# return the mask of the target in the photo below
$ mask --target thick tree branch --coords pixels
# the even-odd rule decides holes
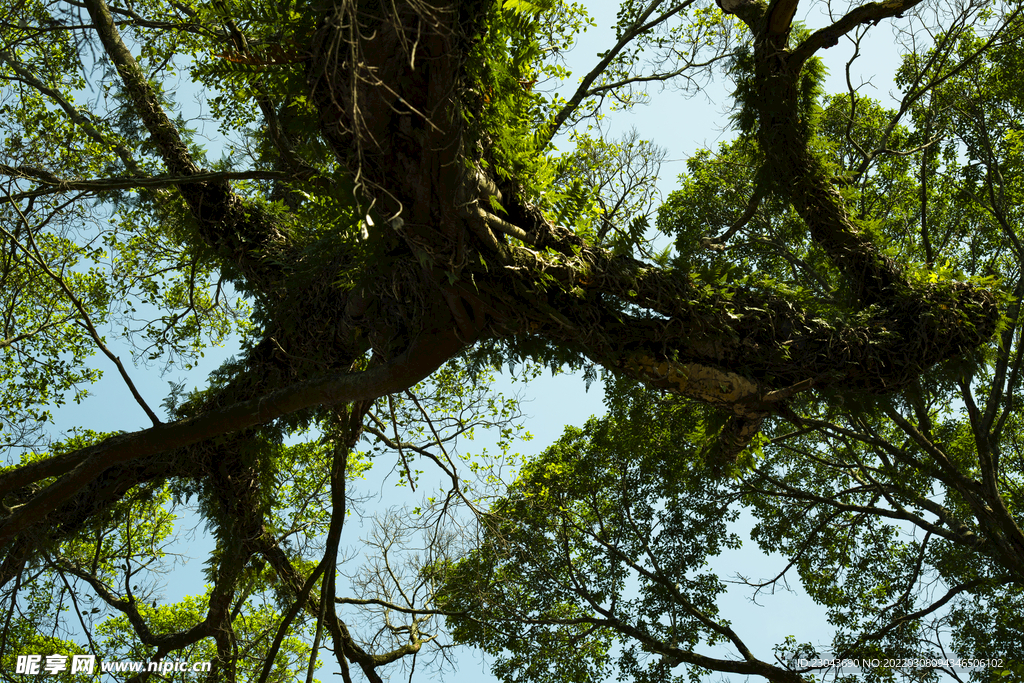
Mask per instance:
[[[275,292],[282,277],[288,238],[272,220],[258,207],[246,205],[231,189],[224,179],[180,183],[178,187],[198,224],[202,237],[232,263],[240,266],[248,283],[247,289],[254,289],[258,295],[267,296]],[[132,106],[150,134],[152,140],[172,176],[195,176],[202,173],[175,126],[165,113],[161,103],[142,70],[122,40],[105,0],[82,0],[95,24],[99,39],[120,77]]]
[[[304,408],[369,399],[406,389],[430,374],[460,350],[462,345],[452,330],[422,337],[405,352],[390,362],[360,373],[333,373],[278,390],[270,394],[204,413],[192,418],[109,439],[99,444],[61,457],[61,468],[74,461],[74,468],[43,489],[0,523],[0,544],[5,544],[34,525],[43,523],[48,514],[111,466],[190,445],[206,439],[262,424]],[[15,470],[0,476],[0,496],[11,490],[9,478],[17,481],[24,478]]]
[[[831,47],[837,44],[840,38],[860,25],[867,23],[877,23],[886,18],[899,17],[905,12],[920,4],[924,0],[883,0],[883,2],[870,2],[856,7],[830,26],[815,31],[794,50],[790,58],[794,64],[800,65],[820,49]]]
[[[0,173],[14,179],[24,179],[41,184],[41,188],[13,194],[5,197],[15,201],[35,197],[72,192],[83,192],[98,193],[121,190],[175,187],[183,183],[206,182],[223,182],[233,180],[293,180],[294,176],[285,172],[273,171],[233,171],[202,172],[187,176],[149,176],[82,179],[70,179],[58,177],[43,169],[23,165],[14,167],[0,164]]]
[[[774,40],[778,41],[781,47],[782,42],[788,34],[791,27],[792,21],[798,7],[799,0],[774,0],[769,6],[767,14],[767,30],[766,37],[770,40]]]
[[[105,603],[124,614],[142,643],[146,645],[171,649],[181,649],[212,635],[213,627],[208,618],[186,631],[158,635],[154,634],[138,609],[137,602],[130,597],[123,598],[111,593],[107,586],[95,576],[83,570],[67,559],[57,555],[53,560],[62,570],[86,582]]]

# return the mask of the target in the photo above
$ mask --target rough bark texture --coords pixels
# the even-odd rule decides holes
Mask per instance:
[[[189,447],[213,436],[254,427],[292,412],[385,394],[411,385],[466,345],[487,338],[514,344],[549,343],[666,390],[718,406],[739,420],[722,434],[723,458],[733,458],[747,445],[762,417],[784,410],[784,400],[797,391],[837,386],[884,393],[905,386],[929,366],[975,348],[991,335],[999,314],[991,295],[963,284],[917,289],[850,220],[838,192],[799,134],[796,84],[802,58],[782,48],[792,8],[787,4],[776,17],[764,3],[746,3],[735,12],[754,29],[759,141],[778,184],[806,223],[810,235],[829,255],[873,315],[858,322],[822,321],[780,296],[740,289],[709,291],[686,274],[652,266],[587,245],[569,231],[556,226],[478,165],[480,149],[470,150],[462,115],[465,66],[485,5],[411,2],[385,6],[349,1],[332,7],[312,41],[308,86],[320,113],[323,135],[352,174],[366,212],[378,217],[371,238],[388,257],[387,266],[369,270],[356,290],[332,288],[334,272],[303,276],[303,285],[289,289],[289,278],[302,270],[301,256],[267,216],[248,210],[225,183],[184,183],[179,186],[207,244],[237,268],[240,284],[260,300],[268,328],[226,387],[181,410],[188,419],[118,438],[100,446],[0,478],[3,492],[19,492],[40,476],[60,476],[52,485],[25,498],[0,525],[0,537],[10,540],[39,527],[64,528],[68,505],[92,510],[139,480],[125,468],[102,497],[91,484],[127,464]],[[105,49],[171,173],[188,176],[198,170],[125,47],[102,0],[86,1]],[[388,363],[361,375],[343,374],[369,348]],[[494,216],[486,199],[502,192],[507,216]]]
[[[463,209],[496,183],[480,181],[459,127],[460,52],[472,34],[453,22],[459,11],[419,8],[387,18],[375,17],[358,32],[373,40],[351,41],[356,12],[347,4],[319,32],[314,54],[325,54],[324,45],[344,45],[352,59],[319,59],[312,80],[325,127],[341,159],[363,178],[369,202],[386,210],[392,228],[412,253],[429,255],[432,278],[444,290],[453,318],[467,337],[535,334],[588,355],[591,359],[667,389],[720,406],[742,417],[764,416],[774,410],[768,396],[787,387],[852,386],[877,393],[897,390],[933,364],[975,348],[992,334],[998,315],[992,296],[964,284],[918,289],[850,220],[837,189],[799,135],[797,80],[802,62],[783,48],[796,3],[752,3],[734,9],[755,33],[759,140],[777,185],[807,224],[810,237],[830,255],[863,305],[877,312],[861,324],[824,323],[779,297],[741,290],[709,294],[686,275],[670,272],[582,245],[570,233],[545,241],[554,250],[543,253],[507,241],[512,233],[528,244],[555,233],[529,206],[503,196],[514,230],[493,231]],[[425,46],[446,44],[445,58],[419,61],[402,49],[415,34]],[[559,287],[537,287],[538,273],[553,275]],[[491,264],[480,269],[478,255]],[[444,286],[441,272],[455,283]]]

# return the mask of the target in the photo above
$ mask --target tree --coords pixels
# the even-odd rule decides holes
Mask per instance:
[[[952,624],[955,646],[1003,662],[973,677],[1020,669],[1005,654],[1017,651],[1024,557],[1016,428],[1021,354],[1017,331],[1022,259],[1016,231],[1020,166],[1019,7],[995,3],[931,8],[916,0],[857,4],[817,31],[794,24],[796,0],[623,4],[616,39],[567,101],[537,86],[566,75],[557,58],[587,22],[584,8],[564,3],[188,2],[25,1],[1,17],[0,75],[4,80],[4,429],[14,461],[1,473],[0,572],[7,614],[0,641],[5,658],[39,642],[75,654],[60,607],[87,595],[114,614],[90,649],[158,660],[209,651],[213,679],[310,677],[320,647],[330,648],[347,681],[353,664],[371,681],[436,644],[445,618],[456,640],[488,648],[509,680],[590,679],[612,666],[637,680],[663,678],[678,665],[800,682],[821,670],[756,658],[715,611],[718,577],[697,573],[706,557],[733,541],[724,523],[740,504],[758,515],[757,542],[786,554],[810,595],[829,608],[841,656],[913,656]],[[446,445],[479,422],[514,430],[515,407],[487,396],[487,369],[525,363],[607,374],[610,416],[570,431],[502,490],[483,460],[462,464]],[[582,129],[607,99],[631,107],[650,81],[689,87],[720,69],[735,81],[737,141],[695,157],[680,190],[658,209],[657,230],[676,244],[658,253],[649,234],[650,184],[659,152],[647,141],[591,138]],[[412,458],[431,459],[453,483],[421,521],[381,519],[380,561],[361,576],[366,598],[339,595],[336,570],[351,478],[366,462],[362,438],[394,453],[410,489],[417,483]],[[855,90],[825,98],[818,52],[891,19],[912,39],[900,72],[901,103],[889,111]],[[177,605],[158,605],[138,584],[172,530],[167,505],[194,498],[215,539],[206,594]],[[98,434],[84,427],[61,441],[44,440],[48,407],[82,393],[94,376],[80,368],[96,350],[108,357],[154,426],[132,433]],[[169,393],[162,422],[100,330],[116,323],[141,359],[187,366],[209,344],[242,334],[243,351],[193,394]],[[181,72],[202,91],[228,149],[213,162],[175,105],[171,75]],[[432,529],[427,555],[400,572],[388,554],[416,523]],[[481,537],[469,547],[440,524],[458,503],[478,515]],[[374,636],[357,634],[341,612],[354,605],[379,622]],[[700,655],[703,642],[733,644],[736,661]],[[576,151],[558,156],[551,140],[575,130]],[[466,469],[482,472],[475,489],[464,481]]]

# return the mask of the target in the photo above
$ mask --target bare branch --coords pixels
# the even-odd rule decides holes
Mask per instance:
[[[800,65],[820,49],[831,47],[838,44],[839,38],[865,23],[877,23],[886,18],[899,17],[905,12],[919,4],[924,0],[886,0],[882,2],[870,2],[856,7],[830,26],[815,31],[794,50],[790,57],[793,64]]]

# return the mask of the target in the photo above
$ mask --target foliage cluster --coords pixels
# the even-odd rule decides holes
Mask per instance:
[[[468,18],[416,1],[383,26],[393,3],[149,0],[26,1],[0,9],[0,439],[9,456],[0,476],[0,653],[6,673],[23,652],[95,654],[101,659],[207,659],[217,662],[209,680],[312,680],[328,651],[344,677],[381,681],[390,668],[420,673],[424,662],[445,666],[455,643],[480,648],[503,681],[697,681],[715,671],[793,683],[836,678],[747,645],[759,625],[726,619],[727,581],[758,598],[792,583],[823,609],[830,632],[777,635],[777,652],[822,649],[847,657],[910,657],[940,653],[1003,658],[1003,666],[956,675],[980,683],[1023,674],[1024,484],[1020,307],[1024,291],[1024,150],[1020,7],[982,2],[947,8],[938,27],[915,15],[904,20],[929,45],[909,44],[896,76],[902,99],[893,108],[855,90],[825,96],[823,62],[813,52],[791,72],[796,112],[765,100],[764,78],[777,64],[915,8],[913,0],[862,5],[856,22],[754,39],[767,3],[739,3],[733,16],[709,2],[624,2],[613,24],[615,41],[567,98],[550,90],[569,75],[562,55],[593,22],[582,4],[515,0],[459,5]],[[456,60],[454,98],[459,169],[482,179],[462,207],[428,205],[421,215],[450,217],[452,225],[425,225],[369,207],[366,181],[331,140],[347,110],[317,100],[318,83],[359,73],[324,37],[346,29],[354,42],[407,28],[411,45],[454,14],[473,29]],[[645,101],[652,82],[692,93],[723,67],[735,82],[737,139],[692,155],[676,190],[655,209],[662,150],[635,132],[610,140],[601,105],[627,109]],[[491,367],[521,367],[519,378],[535,379],[540,364],[602,373],[607,409],[529,459],[513,451],[529,436],[519,400],[495,392]],[[154,427],[135,433],[49,432],[64,401],[88,399],[93,354],[115,371]],[[143,367],[189,370],[211,348],[232,339],[242,348],[194,392],[175,382],[158,417],[133,379]],[[168,599],[161,583],[187,552],[190,525],[210,544],[202,586]],[[890,270],[893,301],[866,302],[862,274],[844,266],[864,252]],[[202,91],[224,145],[203,149],[204,123],[179,104],[178,75]],[[431,118],[364,153],[394,148],[443,176],[436,148],[414,148]],[[409,506],[381,511],[364,501],[368,477],[390,470]],[[783,562],[777,573],[749,567],[727,576],[718,556],[745,544]],[[791,186],[808,178],[837,216],[829,242]],[[395,82],[367,80],[346,93],[381,90],[390,108],[418,78],[411,48]],[[794,120],[791,156],[769,149],[763,126]],[[872,669],[867,681],[940,680],[947,671]],[[998,299],[1003,315],[992,340],[960,344],[980,331]],[[936,369],[912,355],[924,347],[958,357]],[[435,190],[395,185],[409,204]],[[211,437],[178,438],[215,422]],[[133,48],[117,57],[114,30]],[[749,520],[750,540],[738,535],[737,520]]]

